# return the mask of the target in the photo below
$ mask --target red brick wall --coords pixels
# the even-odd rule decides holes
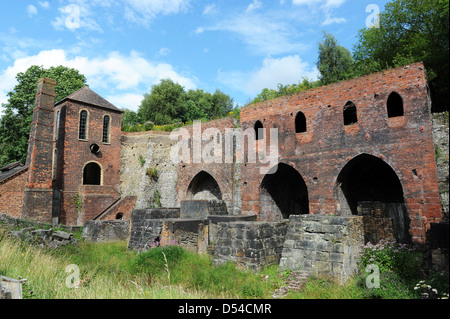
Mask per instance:
[[[23,204],[23,199],[27,176],[27,169],[19,173],[13,177],[8,179],[0,184],[0,212],[6,213],[10,216],[20,218]]]
[[[245,107],[241,112],[241,125],[244,130],[253,127],[256,121],[260,120],[266,128],[279,127],[279,146],[280,162],[292,165],[302,176],[308,188],[310,213],[336,213],[338,209],[336,194],[336,180],[339,173],[348,161],[360,154],[366,153],[380,158],[392,167],[401,182],[410,220],[410,232],[415,242],[423,242],[429,222],[437,221],[441,218],[434,149],[431,130],[430,105],[423,64],[418,63],[405,67],[398,68],[306,91],[297,95],[282,97]],[[259,213],[259,189],[264,175],[260,174],[257,164],[242,165],[242,214]],[[386,104],[389,94],[394,91],[402,96],[404,107],[404,117],[388,118]],[[358,124],[343,126],[343,108],[347,101],[352,101],[357,107]],[[298,111],[303,111],[307,120],[307,133],[295,133],[294,120]],[[266,137],[264,142],[269,143],[270,139]],[[412,171],[418,172],[416,177]]]
[[[203,159],[201,163],[193,163],[194,147],[193,142],[194,135],[192,126],[186,127],[189,132],[191,140],[190,155],[191,153],[190,163],[179,163],[177,187],[178,199],[180,201],[188,199],[188,188],[191,182],[199,172],[204,171],[211,175],[218,184],[222,195],[222,200],[224,200],[227,206],[229,213],[231,213],[233,205],[233,180],[234,168],[232,163],[225,163],[225,160],[221,163],[206,163]],[[209,128],[215,128],[219,130],[221,134],[222,146],[222,159],[224,159],[225,153],[224,149],[225,147],[225,129],[233,129],[236,125],[236,120],[232,118],[229,117],[211,121],[205,123],[201,123],[202,132]],[[211,141],[209,140],[205,141],[202,141],[202,150]],[[213,139],[217,139],[215,135]]]
[[[55,118],[59,110],[61,113],[60,130],[58,139],[55,144],[58,150],[58,172],[54,185],[63,191],[60,219],[63,224],[77,224],[93,218],[99,214],[119,197],[118,191],[120,183],[121,113],[102,108],[84,104],[79,102],[69,100],[55,107]],[[83,169],[88,162],[94,162],[100,165],[102,173],[101,185],[97,186],[90,185],[87,187],[83,186]],[[88,111],[87,140],[79,140],[79,115],[82,110]],[[111,118],[110,125],[110,143],[102,143],[103,127],[103,116],[108,114]],[[83,202],[81,214],[75,210],[74,198],[78,193],[81,197]],[[97,154],[91,153],[89,146],[94,143],[100,146],[100,152]]]
[[[52,131],[53,123],[53,109],[55,94],[55,88],[56,82],[48,78],[43,78],[38,81],[37,87],[36,98],[31,126],[26,164],[29,168],[24,196],[24,202],[22,209],[21,217],[33,219],[39,222],[51,222],[52,218],[52,159],[51,154],[53,147]]]

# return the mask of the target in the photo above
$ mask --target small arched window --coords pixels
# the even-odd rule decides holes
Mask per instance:
[[[57,112],[56,119],[55,136],[54,140],[57,140],[58,139],[59,131],[60,122],[60,118],[61,114],[59,109]]]
[[[89,162],[91,163],[86,164],[83,170],[83,185],[101,185],[101,169],[100,165],[94,162]]]
[[[403,116],[404,115],[403,102],[402,98],[398,93],[394,92],[392,92],[389,96],[387,102],[387,110],[388,118]]]
[[[307,131],[306,117],[305,116],[303,112],[298,112],[295,119],[295,132],[298,133],[302,133]]]
[[[86,110],[82,110],[80,113],[79,126],[79,139],[86,140],[87,138],[87,128],[88,114]]]
[[[358,122],[357,115],[357,111],[356,106],[353,102],[349,101],[348,101],[344,107],[343,115],[344,119],[344,125],[349,125],[354,124]]]
[[[110,117],[109,115],[105,115],[103,119],[103,131],[102,142],[105,143],[109,143],[110,139],[109,137],[110,133]]]
[[[259,120],[255,123],[254,127],[255,133],[255,140],[259,140],[264,138],[264,129],[262,124]]]

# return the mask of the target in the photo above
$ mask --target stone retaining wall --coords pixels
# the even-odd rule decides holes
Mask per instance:
[[[214,253],[213,265],[220,265],[229,262],[234,262],[237,266],[257,272],[268,265],[276,264],[279,262],[288,225],[288,221],[270,222],[238,221],[240,222],[233,222],[219,223],[219,228],[217,232],[217,240]]]
[[[82,237],[88,240],[95,242],[105,242],[114,241],[127,240],[130,234],[130,220],[107,220],[103,221],[99,220],[92,220],[86,222],[82,233]]]

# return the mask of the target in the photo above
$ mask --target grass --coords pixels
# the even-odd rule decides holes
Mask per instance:
[[[103,243],[97,243],[81,240],[75,245],[68,245],[55,248],[40,248],[16,238],[8,238],[0,226],[0,274],[13,278],[26,278],[23,287],[24,298],[49,299],[230,299],[246,298],[257,299],[263,298],[270,299],[274,291],[284,285],[289,272],[278,272],[278,265],[271,266],[258,273],[253,273],[239,269],[233,263],[212,267],[212,256],[192,253],[178,246],[157,247],[141,253],[127,249],[126,241]],[[420,289],[414,287],[422,278],[411,278],[406,282],[403,275],[383,270],[380,280],[381,288],[374,290],[369,290],[364,286],[365,278],[356,276],[343,285],[338,284],[326,279],[310,278],[302,292],[289,292],[286,298],[293,299],[361,299],[374,298],[391,299],[420,298],[425,293],[432,294],[435,287],[439,293],[448,292],[448,273],[442,274],[435,273],[427,278],[427,282],[421,281]],[[378,248],[376,257],[381,258],[387,254]],[[374,252],[372,248],[368,257],[372,258]],[[76,274],[75,268],[79,269],[78,283]],[[69,288],[75,284],[79,288]]]
[[[82,241],[75,245],[69,245],[56,248],[39,248],[27,243],[0,234],[0,274],[13,278],[26,278],[23,288],[24,298],[63,299],[131,299],[138,298],[161,299],[252,298],[269,298],[276,288],[274,285],[277,281],[275,268],[270,270],[274,275],[272,280],[266,280],[261,275],[239,270],[232,263],[217,267],[212,267],[212,256],[194,254],[176,246],[172,255],[167,249],[155,248],[148,252],[138,254],[137,252],[128,250],[126,242],[96,243]],[[68,265],[76,265],[79,269],[79,288],[67,288],[66,279],[73,283],[74,271]],[[66,268],[71,271],[66,273]],[[160,254],[164,251],[165,255]]]

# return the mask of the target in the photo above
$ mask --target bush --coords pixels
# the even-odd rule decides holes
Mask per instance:
[[[376,245],[369,243],[364,245],[360,262],[362,272],[364,272],[367,266],[371,264],[377,265],[379,267],[380,273],[389,273],[391,272],[397,274],[401,279],[409,280],[420,277],[421,273],[422,255],[421,253],[416,251],[407,245],[405,244],[400,244],[394,241],[384,241],[382,240]]]

